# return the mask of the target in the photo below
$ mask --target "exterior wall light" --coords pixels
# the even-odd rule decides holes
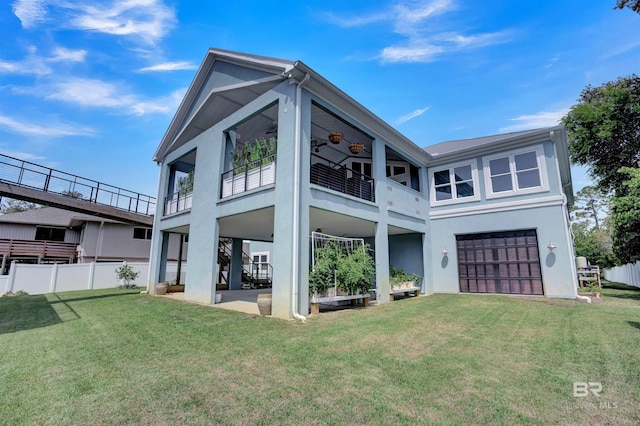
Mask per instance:
[[[448,255],[448,251],[446,247],[446,245],[441,252],[442,254],[442,255],[446,257]]]
[[[553,253],[553,250],[557,248],[555,244],[554,245],[553,241],[550,241],[547,247],[551,253],[552,251]]]

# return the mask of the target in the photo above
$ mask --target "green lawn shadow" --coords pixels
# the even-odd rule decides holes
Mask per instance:
[[[58,314],[45,295],[24,295],[26,296],[6,297],[0,298],[0,335],[49,326],[64,322]]]

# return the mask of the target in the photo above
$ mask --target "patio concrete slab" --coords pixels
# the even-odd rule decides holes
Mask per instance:
[[[258,294],[269,294],[272,290],[268,288],[266,289],[229,290],[218,291],[217,293],[221,295],[221,303],[209,305],[205,304],[207,306],[235,311],[253,315],[260,315],[257,303]],[[184,302],[184,293],[169,293],[163,297]]]

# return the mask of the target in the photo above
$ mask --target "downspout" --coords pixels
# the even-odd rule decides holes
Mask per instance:
[[[101,252],[102,244],[104,221],[101,221],[98,231],[94,256],[94,262],[98,263],[98,259]]]
[[[558,181],[561,188],[563,188],[562,193],[563,200],[562,203],[562,214],[565,227],[568,231],[566,240],[567,246],[574,260],[572,265],[574,294],[576,299],[585,301],[588,303],[592,303],[591,299],[586,296],[582,296],[578,294],[578,289],[577,270],[575,262],[575,253],[573,245],[573,233],[568,218],[568,202],[562,183],[562,181],[559,169],[559,163],[556,168]],[[558,161],[558,157],[555,136],[555,131],[550,131],[550,137],[553,143],[555,159]]]
[[[302,85],[306,83],[310,78],[310,74],[306,73],[304,78],[297,84],[296,91],[294,152],[295,161],[294,168],[294,183],[293,204],[294,208],[293,217],[293,232],[294,236],[293,245],[293,251],[297,256],[293,263],[292,274],[292,293],[291,314],[293,318],[306,322],[306,317],[298,313],[299,263],[299,241],[300,235],[299,222],[300,181],[300,156],[301,134],[301,105]]]

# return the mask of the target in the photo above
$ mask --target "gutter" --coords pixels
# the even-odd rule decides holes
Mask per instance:
[[[289,84],[297,84],[296,91],[295,122],[294,151],[294,157],[295,161],[294,168],[294,183],[293,204],[294,208],[293,215],[293,232],[294,236],[293,243],[293,251],[296,257],[293,262],[292,275],[291,314],[293,318],[306,322],[306,317],[298,313],[299,264],[299,242],[300,236],[299,221],[300,175],[300,156],[301,134],[301,101],[302,87],[310,78],[310,74],[306,73],[304,78],[300,82],[296,83],[293,81]]]

